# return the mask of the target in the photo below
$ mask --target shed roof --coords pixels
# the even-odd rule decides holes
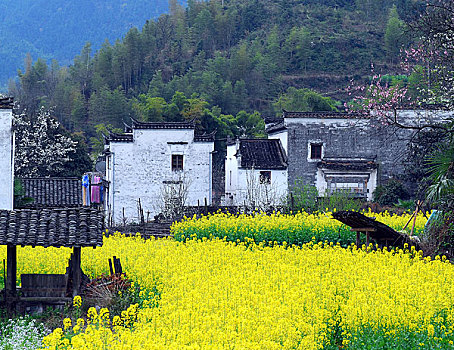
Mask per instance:
[[[13,98],[11,97],[1,97],[0,95],[0,109],[12,109],[13,107]]]
[[[294,112],[283,110],[283,118],[309,118],[332,119],[368,119],[368,115],[361,113],[357,113],[335,112],[331,111],[321,112]]]
[[[77,207],[82,206],[83,202],[82,197],[82,186],[81,179],[74,177],[69,177],[65,178],[20,178],[24,191],[24,196],[32,198],[33,202],[24,205],[21,207],[34,208],[58,208]]]
[[[279,139],[241,139],[240,142],[239,154],[241,155],[241,167],[245,168],[266,169],[274,170],[285,169],[287,168],[287,157]]]
[[[103,212],[87,207],[82,208],[62,209],[23,209],[10,211],[4,210],[0,210],[0,245],[12,245],[54,247],[73,247],[102,246],[103,240],[103,232],[105,228]]]

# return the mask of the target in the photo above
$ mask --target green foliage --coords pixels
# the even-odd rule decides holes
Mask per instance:
[[[446,312],[442,310],[438,315],[434,316],[428,321],[431,326],[425,326],[409,328],[403,326],[390,328],[387,325],[363,324],[354,330],[350,330],[346,329],[345,332],[339,332],[339,327],[333,326],[329,328],[330,332],[326,336],[327,340],[323,348],[328,350],[347,349],[358,350],[381,349],[393,349],[397,350],[418,349],[450,349],[454,340],[454,336],[446,330],[450,328],[450,322],[446,316]],[[430,329],[423,331],[420,329]]]
[[[318,191],[316,187],[312,185],[306,184],[304,182],[301,178],[297,178],[291,190],[291,196],[290,201],[291,209],[296,212],[301,210],[305,211],[309,213],[315,212],[318,208]]]
[[[400,20],[397,10],[397,7],[394,5],[390,10],[385,32],[384,39],[385,45],[385,49],[387,53],[389,59],[393,62],[397,59],[401,49],[405,41],[404,32],[404,22]]]
[[[344,191],[340,190],[332,193],[328,196],[321,197],[319,200],[318,210],[323,211],[327,210],[328,211],[360,211],[362,204],[362,200],[357,198],[353,197],[351,192],[346,190]]]
[[[282,110],[307,112],[328,111],[337,111],[336,104],[334,100],[328,97],[324,97],[314,91],[307,89],[297,89],[293,87],[290,87],[285,94],[281,95],[277,101],[273,105],[276,115],[282,114]]]
[[[27,204],[34,202],[33,198],[27,197],[25,197],[25,191],[22,184],[21,180],[15,177],[14,182],[14,205],[13,203],[14,208],[18,208],[22,207]]]
[[[377,186],[373,194],[374,201],[381,205],[388,206],[398,203],[399,199],[408,199],[409,195],[403,184],[399,181],[395,179],[390,179],[386,184]]]
[[[432,203],[440,205],[444,210],[453,211],[454,209],[454,144],[452,141],[443,145],[433,154],[429,158],[428,162],[429,166],[430,178],[432,184],[429,188],[427,196]]]
[[[107,137],[108,136],[110,132],[117,133],[122,133],[123,130],[118,128],[114,128],[111,124],[104,125],[106,124],[97,124],[96,126],[95,124],[96,137],[91,137],[90,142],[92,146],[92,159],[96,159],[99,154],[103,151],[105,142],[105,137]]]
[[[391,1],[383,0],[376,1],[362,0],[353,1],[337,0],[283,1],[241,0],[224,1],[211,0],[207,1],[189,1],[186,12],[175,0],[170,3],[170,14],[146,22],[141,29],[135,27],[123,32],[123,39],[110,44],[107,40],[97,52],[98,44],[85,44],[70,67],[60,67],[55,61],[49,67],[44,57],[33,64],[31,56],[27,59],[24,72],[20,72],[18,84],[12,83],[10,93],[20,99],[22,110],[33,111],[40,107],[55,106],[55,116],[70,131],[83,131],[87,138],[96,137],[95,124],[110,124],[117,129],[131,114],[142,120],[157,121],[162,120],[175,121],[196,118],[202,131],[212,131],[214,126],[228,128],[218,132],[225,134],[261,134],[261,121],[251,116],[248,123],[255,120],[257,125],[242,125],[239,130],[233,130],[229,119],[219,116],[229,115],[244,119],[239,113],[244,110],[248,115],[281,113],[281,108],[308,111],[335,111],[335,100],[321,96],[320,91],[340,91],[351,75],[360,76],[368,73],[370,62],[385,62],[383,35]],[[138,9],[143,9],[150,5],[137,1],[132,12],[129,3],[118,12],[128,17]],[[401,17],[410,0],[399,0],[397,10]],[[109,24],[118,15],[109,9]],[[88,19],[92,15],[86,7],[82,12]],[[74,42],[59,32],[59,38]],[[213,108],[220,107],[221,113],[213,113]],[[181,105],[181,100],[185,100],[189,107]],[[98,7],[105,10],[102,0]],[[307,90],[308,85],[318,91]],[[376,24],[370,19],[381,19]],[[77,33],[81,32],[79,20]],[[103,40],[108,34],[102,33]]]

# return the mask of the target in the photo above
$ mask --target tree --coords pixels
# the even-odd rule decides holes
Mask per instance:
[[[398,58],[399,54],[404,42],[404,22],[400,20],[397,10],[397,8],[395,5],[390,9],[387,23],[384,37],[385,47],[389,60],[390,58],[391,63],[395,63]]]
[[[280,115],[283,109],[284,110],[305,112],[328,111],[336,111],[335,101],[328,97],[325,97],[309,89],[297,89],[291,86],[286,93],[282,94],[279,98],[273,105],[276,115]]]
[[[70,175],[79,175],[81,172],[91,170],[90,168],[84,169],[80,168],[88,165],[86,161],[88,155],[82,155],[78,149],[79,141],[73,140],[50,113],[42,107],[33,119],[25,114],[15,115],[14,120],[16,140],[15,157],[15,174],[19,177],[40,177],[59,176],[63,174],[68,175],[65,171],[66,167],[71,164]]]

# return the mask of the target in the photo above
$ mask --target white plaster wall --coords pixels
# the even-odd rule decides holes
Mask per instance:
[[[234,196],[232,205],[242,205],[249,200],[247,193],[249,187],[254,186],[260,193],[264,193],[264,186],[268,187],[268,191],[276,201],[275,205],[279,205],[282,200],[288,195],[288,181],[287,170],[271,170],[271,184],[260,184],[260,171],[266,171],[266,169],[249,169],[239,168],[237,174],[237,182],[236,191],[232,193]]]
[[[0,109],[0,178],[2,179],[0,187],[0,209],[5,210],[13,210],[13,194],[14,172],[14,157],[13,138],[14,138],[12,130],[12,109]]]
[[[205,197],[211,205],[211,183],[212,179],[211,164],[211,154],[214,150],[214,142],[194,142],[194,129],[133,129],[134,139],[133,143],[111,142],[110,147],[112,163],[109,178],[111,182],[109,197],[113,221],[118,223],[122,221],[124,207],[125,217],[130,221],[139,221],[137,206],[139,197],[146,218],[148,210],[151,219],[162,210],[162,205],[160,196],[166,181],[184,180],[188,187],[188,193],[186,205],[197,205],[198,200],[203,204]],[[183,155],[183,172],[172,172],[171,167],[171,160],[172,154]]]
[[[227,153],[225,163],[225,205],[234,205],[236,193],[238,185],[238,176],[239,160],[235,155],[238,149],[238,143],[227,146]]]
[[[283,130],[275,133],[268,134],[268,139],[279,139],[287,155],[288,153],[288,132],[287,130]]]

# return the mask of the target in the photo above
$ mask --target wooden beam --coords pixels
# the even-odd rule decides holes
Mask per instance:
[[[357,232],[365,233],[368,232],[376,232],[376,230],[377,229],[373,228],[367,227],[369,228],[351,228],[350,231]]]
[[[79,295],[81,282],[81,247],[74,247],[73,250],[72,273],[73,271],[73,297],[77,295]]]
[[[14,245],[7,245],[7,269],[5,289],[5,295],[7,298],[7,310],[10,315],[14,312],[15,308],[16,298],[16,288],[17,266],[17,247]]]

